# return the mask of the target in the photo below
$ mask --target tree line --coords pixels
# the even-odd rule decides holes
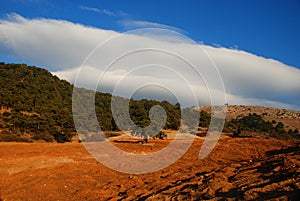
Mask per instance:
[[[62,142],[70,141],[72,137],[76,134],[72,113],[72,95],[74,86],[66,81],[61,79],[44,69],[33,66],[28,66],[25,64],[7,64],[1,61],[0,66],[0,107],[2,112],[0,112],[0,141],[29,141],[42,139],[49,142],[53,141]],[[152,106],[159,105],[163,107],[167,114],[165,129],[178,129],[180,122],[180,104],[174,105],[166,101],[146,100],[136,100],[130,99],[129,109],[130,117],[137,126],[146,127],[150,124],[149,112]],[[118,129],[114,121],[110,107],[112,95],[107,93],[96,92],[95,97],[95,110],[98,121],[102,130],[108,130],[117,131]],[[91,92],[86,89],[81,89],[87,93]],[[90,122],[81,122],[87,124]]]
[[[41,68],[24,64],[7,64],[0,61],[0,141],[26,141],[43,140],[49,142],[55,141],[60,142],[66,142],[71,141],[72,137],[76,135],[76,131],[73,119],[72,106],[72,95],[74,86],[68,82],[60,79],[46,70]],[[211,117],[210,113],[199,111],[189,108],[181,108],[180,104],[172,104],[167,101],[126,99],[129,103],[129,110],[130,118],[138,127],[147,127],[151,122],[149,116],[149,111],[154,105],[158,105],[162,106],[166,113],[166,123],[163,129],[171,129],[175,130],[179,129],[181,123],[191,126],[195,125],[195,119],[199,121],[199,127],[209,127]],[[259,115],[253,114],[243,117],[239,117],[230,121],[225,122],[224,131],[234,133],[237,137],[242,131],[269,133],[274,136],[287,136],[298,137],[298,129],[285,131],[283,123],[266,121]],[[95,92],[95,111],[100,128],[105,131],[118,131],[119,129],[112,115],[111,106],[112,95],[107,93]],[[83,91],[78,101],[85,101],[85,94],[94,93],[86,89],[77,89]],[[181,122],[181,117],[181,112],[188,113],[186,122]],[[80,122],[83,125],[91,124],[87,119],[83,118]],[[78,112],[84,116],[87,110],[84,108]],[[123,114],[118,114],[122,120]],[[129,122],[121,122],[126,125]],[[118,97],[121,100],[126,98]]]

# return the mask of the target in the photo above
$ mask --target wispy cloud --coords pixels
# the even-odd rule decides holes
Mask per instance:
[[[163,29],[172,30],[181,33],[185,33],[187,32],[179,28],[172,26],[167,25],[154,22],[145,21],[133,20],[121,20],[120,23],[128,30],[143,28],[159,28]]]
[[[217,95],[223,92],[214,87],[215,79],[211,75],[212,65],[210,60],[203,54],[203,50],[209,55],[218,68],[224,83],[229,104],[264,105],[300,109],[300,70],[277,61],[265,58],[240,50],[231,49],[223,47],[219,48],[197,43],[193,44],[185,43],[173,43],[169,41],[163,41],[143,35],[124,34],[113,44],[103,44],[100,54],[95,55],[90,62],[86,62],[83,69],[86,73],[79,81],[82,86],[90,87],[97,83],[101,74],[105,71],[104,61],[109,62],[126,52],[138,49],[160,47],[171,52],[178,51],[194,65],[195,69],[205,74],[207,82],[212,83],[211,91],[215,91]],[[28,62],[39,66],[43,66],[57,75],[61,78],[73,81],[82,63],[93,49],[99,44],[121,34],[114,31],[88,27],[62,20],[42,19],[27,19],[17,15],[13,15],[5,20],[0,20],[0,48],[1,58],[11,58],[16,61]],[[130,74],[132,66],[143,66],[143,64],[163,64],[170,67],[185,77],[197,91],[197,95],[205,104],[209,103],[210,98],[204,86],[199,84],[195,73],[187,68],[185,63],[162,52],[158,51],[150,52],[145,51],[135,54],[139,57],[126,56],[122,63],[115,63],[104,78],[102,87],[109,92],[125,74],[127,79],[122,81],[123,92],[125,93],[144,81],[171,85],[172,91],[189,103],[187,91],[183,87],[184,80],[174,79],[172,72],[158,66],[146,66],[140,70]],[[157,94],[157,90],[149,93]]]
[[[91,7],[84,6],[80,6],[81,9],[84,10],[96,12],[98,13],[107,15],[113,17],[119,17],[117,16],[121,17],[128,16],[128,14],[123,11],[113,11],[106,9],[102,9]]]

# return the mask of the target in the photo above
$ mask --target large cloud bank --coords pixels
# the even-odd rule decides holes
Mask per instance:
[[[98,87],[100,91],[110,92],[114,90],[118,95],[131,96],[133,92],[135,97],[139,98],[178,99],[183,100],[185,105],[194,105],[192,92],[199,98],[199,104],[210,104],[212,96],[214,100],[213,103],[220,104],[225,101],[231,104],[256,105],[263,105],[296,109],[300,110],[300,70],[271,59],[267,59],[244,51],[222,48],[217,48],[195,43],[184,37],[171,31],[146,30],[128,33],[122,35],[118,32],[85,26],[61,20],[43,19],[27,19],[15,14],[4,20],[0,21],[0,49],[1,57],[8,60],[22,61],[44,67],[63,79],[74,82],[77,74],[76,85],[91,88]],[[224,91],[226,96],[224,101]]]

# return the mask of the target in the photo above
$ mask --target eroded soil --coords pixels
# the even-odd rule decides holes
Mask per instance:
[[[198,160],[198,154],[203,141],[197,138],[193,145],[185,155],[175,163],[167,168],[150,174],[136,175],[125,174],[109,169],[91,157],[81,143],[67,143],[63,144],[45,143],[0,143],[0,198],[7,201],[26,200],[42,201],[49,200],[159,200],[260,200],[299,200],[300,194],[300,141],[283,141],[270,139],[252,138],[222,138],[208,158]],[[134,153],[146,153],[160,150],[168,144],[168,140],[151,140],[148,144],[120,143],[116,145],[124,150]]]

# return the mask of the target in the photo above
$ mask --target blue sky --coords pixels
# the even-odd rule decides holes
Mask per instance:
[[[90,1],[76,0],[71,1],[63,0],[56,1],[44,0],[1,0],[0,18],[5,18],[8,13],[16,13],[26,18],[34,18],[38,17],[60,19],[95,27],[118,31],[125,31],[134,27],[126,27],[124,21],[128,20],[149,22],[167,25],[181,29],[184,34],[196,41],[206,44],[231,48],[236,48],[268,58],[272,58],[300,69],[300,1],[281,1],[275,0],[255,1],[257,0],[249,1],[231,0],[225,1],[220,0],[204,1],[150,1],[149,0],[139,1],[133,0],[121,1],[88,0]]]
[[[139,87],[151,83],[156,83],[160,86],[169,85],[169,91],[153,86],[143,89],[133,98],[148,98],[174,100],[175,92],[177,99],[182,98],[185,106],[197,105],[189,94],[195,93],[202,104],[211,104],[214,96],[217,100],[215,104],[260,105],[296,109],[300,111],[300,2],[271,0],[259,1],[254,0],[248,1],[237,0],[217,1],[137,1],[129,0],[125,1],[79,0],[68,1],[64,0],[0,0],[1,5],[0,14],[0,60],[5,62],[24,63],[45,68],[54,74],[73,83],[79,81],[81,86],[93,89],[99,81],[99,77],[103,77],[102,89],[97,89],[101,91],[112,93],[118,83],[123,80],[119,96],[132,97],[130,93]],[[180,61],[160,51],[137,53],[133,59],[130,54],[116,66],[106,70],[108,58],[114,61],[118,56],[142,48],[150,48],[166,50],[176,53],[194,64],[195,69],[191,69]],[[156,31],[147,29],[146,32],[139,32],[134,35],[121,33],[140,28],[164,28]],[[184,88],[184,81],[172,74],[175,70],[190,82],[188,87]],[[97,45],[104,43],[95,52],[99,54],[89,56],[91,52]],[[201,72],[204,76],[197,77],[194,71]],[[183,35],[193,40],[192,45]],[[189,93],[188,92],[189,85],[194,90]],[[163,65],[168,67],[171,72],[167,72]],[[78,72],[83,72],[82,77],[78,76]],[[177,36],[174,31],[183,34]],[[140,69],[134,69],[137,64]]]

